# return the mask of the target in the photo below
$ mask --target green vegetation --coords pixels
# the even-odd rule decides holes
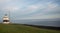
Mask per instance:
[[[20,24],[0,24],[0,33],[60,33],[60,31],[58,30],[52,30],[39,28],[29,26],[25,26]]]

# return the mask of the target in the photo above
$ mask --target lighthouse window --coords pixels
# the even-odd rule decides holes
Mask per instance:
[[[9,22],[9,20],[3,20],[3,22]]]

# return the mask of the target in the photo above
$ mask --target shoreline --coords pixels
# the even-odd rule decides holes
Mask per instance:
[[[48,26],[43,26],[39,25],[41,26],[36,25],[32,25],[26,24],[21,24],[23,25],[35,27],[39,28],[48,29],[56,30],[60,30],[60,27]]]
[[[47,29],[56,30],[60,30],[60,27],[48,26],[43,26],[39,25],[41,26],[36,25],[24,24],[23,24],[11,23],[11,25],[22,25],[34,27],[39,28]],[[1,22],[0,24],[2,24]],[[8,24],[7,23],[7,25],[8,25]]]

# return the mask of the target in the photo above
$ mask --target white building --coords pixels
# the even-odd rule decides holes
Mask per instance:
[[[6,13],[5,16],[3,18],[3,24],[9,24],[10,22],[9,18]]]

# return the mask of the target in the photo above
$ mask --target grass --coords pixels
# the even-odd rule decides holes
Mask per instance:
[[[0,24],[0,33],[60,33],[60,31],[58,30],[53,30],[47,29],[39,28],[28,26],[23,25],[19,24]]]

